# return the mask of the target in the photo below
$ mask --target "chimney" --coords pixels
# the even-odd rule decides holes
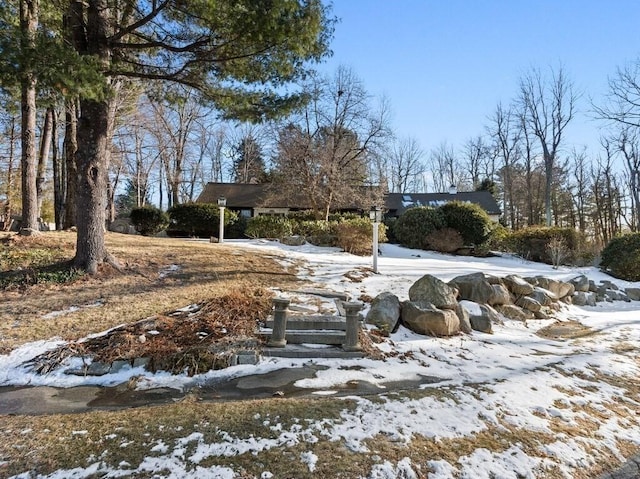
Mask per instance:
[[[451,184],[448,191],[449,193],[449,194],[453,195],[457,194],[457,188],[455,184]]]

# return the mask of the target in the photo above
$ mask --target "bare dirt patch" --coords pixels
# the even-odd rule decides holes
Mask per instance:
[[[598,332],[586,326],[577,321],[558,321],[537,331],[537,334],[542,337],[553,339],[576,339],[594,335]]]

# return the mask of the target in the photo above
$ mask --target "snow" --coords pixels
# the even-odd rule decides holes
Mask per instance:
[[[507,320],[494,326],[494,335],[478,333],[438,339],[422,336],[401,327],[380,349],[399,353],[380,362],[369,359],[320,359],[312,361],[320,367],[314,377],[298,380],[294,385],[312,390],[317,396],[330,396],[349,381],[365,381],[382,388],[393,381],[414,381],[418,389],[436,388],[444,394],[413,398],[383,394],[372,400],[365,397],[348,397],[356,406],[343,411],[339,419],[295,423],[286,427],[275,418],[260,418],[271,432],[267,437],[237,437],[219,430],[214,441],[195,431],[175,441],[151,441],[148,456],[138,465],[121,464],[117,469],[93,460],[86,468],[55,472],[46,478],[106,476],[121,477],[164,471],[170,474],[165,477],[230,478],[236,473],[228,467],[199,467],[204,460],[306,444],[297,458],[312,474],[320,460],[312,446],[321,438],[338,441],[353,452],[369,453],[370,439],[380,435],[408,447],[418,436],[438,440],[469,438],[488,429],[522,430],[553,438],[533,448],[514,443],[497,452],[480,446],[454,463],[440,460],[415,465],[408,456],[394,463],[380,458],[371,470],[361,472],[365,478],[428,477],[432,479],[463,478],[533,478],[546,469],[556,468],[568,479],[578,470],[595,465],[601,457],[613,456],[623,461],[620,440],[640,445],[640,404],[625,396],[625,389],[604,380],[607,375],[634,381],[640,374],[640,359],[635,347],[640,340],[640,302],[616,302],[581,308],[568,306],[558,314],[560,320],[577,320],[599,333],[574,341],[558,341],[535,335],[535,331],[554,322],[550,320],[521,322]],[[554,268],[513,257],[461,258],[383,244],[378,263],[379,274],[371,274],[371,258],[352,256],[336,249],[310,246],[290,247],[271,241],[230,241],[236,248],[270,255],[318,288],[348,293],[354,299],[365,294],[371,297],[388,290],[405,301],[410,285],[426,273],[444,280],[478,271],[495,275],[544,276],[565,281],[583,273],[597,283],[609,279],[622,289],[640,285],[614,279],[594,268]],[[69,376],[58,370],[43,377],[30,371],[25,362],[64,343],[54,338],[27,344],[0,358],[0,386],[46,385],[68,387],[90,384],[108,386],[125,382],[133,376],[142,376],[138,388],[170,387],[187,390],[212,380],[224,380],[309,364],[309,359],[264,358],[258,365],[241,365],[192,377],[147,372],[142,368],[124,368],[116,373],[98,377]],[[557,432],[556,424],[577,428],[588,418],[594,429],[577,438]],[[610,406],[615,404],[618,410],[628,410],[627,416],[613,414]],[[474,313],[478,305],[464,301],[464,308]],[[266,465],[260,477],[274,477]],[[600,412],[597,418],[588,416],[586,408]],[[278,291],[284,296],[292,297],[300,294]],[[28,472],[15,477],[31,477]],[[176,271],[173,264],[166,272]]]

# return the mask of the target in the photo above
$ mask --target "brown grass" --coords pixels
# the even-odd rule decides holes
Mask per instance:
[[[104,264],[96,276],[85,276],[69,284],[38,284],[24,288],[0,291],[0,354],[27,342],[58,336],[68,340],[73,340],[126,323],[130,323],[196,303],[202,303],[233,290],[253,290],[260,287],[288,287],[299,282],[293,274],[286,271],[272,258],[228,245],[168,238],[153,238],[107,233],[106,240],[108,250],[123,266],[122,272]],[[65,232],[50,232],[34,237],[19,237],[12,234],[8,248],[52,248],[59,253],[57,259],[72,259],[76,234]],[[44,316],[53,312],[66,312],[54,317]],[[70,312],[71,307],[79,308]]]

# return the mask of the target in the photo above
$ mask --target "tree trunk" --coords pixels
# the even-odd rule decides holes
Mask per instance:
[[[66,187],[64,201],[64,219],[63,226],[66,230],[76,225],[76,195],[78,180],[78,173],[76,163],[76,154],[78,149],[77,128],[77,103],[75,99],[66,100],[65,117],[65,134],[64,145],[65,169],[66,173],[64,179]]]
[[[113,109],[111,104],[113,97],[107,94],[103,100],[81,100],[77,134],[78,148],[76,156],[78,173],[77,196],[77,244],[74,265],[91,274],[96,273],[98,266],[104,262],[106,255],[104,242],[105,230],[105,213],[107,201],[108,170],[110,153],[109,145],[111,118]],[[110,14],[106,0],[90,0],[87,5],[86,26],[86,45],[75,45],[81,54],[96,55],[107,68],[110,57],[110,51],[107,40]]]
[[[107,202],[107,175],[109,154],[107,146],[109,106],[106,101],[83,100],[81,104],[82,114],[78,123],[78,150],[76,155],[78,172],[77,197],[77,248],[74,262],[76,266],[85,270],[91,274],[95,273],[98,267],[104,260],[106,254],[104,244],[105,213]]]
[[[54,111],[53,107],[47,107],[45,114],[45,118],[40,143],[40,150],[38,160],[36,181],[37,201],[37,206],[38,216],[42,217],[42,207],[44,192],[44,187],[46,180],[46,173],[47,165],[51,148],[53,129],[53,121]]]
[[[20,23],[22,35],[21,42],[22,57],[27,59],[22,67],[21,96],[22,131],[22,230],[38,230],[38,211],[36,181],[37,157],[36,141],[35,137],[36,129],[36,76],[31,64],[30,55],[34,54],[36,33],[38,24],[38,12],[39,0],[20,0]]]
[[[65,162],[58,149],[58,134],[57,129],[58,115],[54,113],[53,120],[52,163],[53,169],[54,203],[54,213],[56,230],[62,230],[64,226],[65,210],[66,184],[66,167]]]
[[[547,227],[552,226],[552,216],[551,197],[553,180],[554,164],[555,156],[548,151],[545,145],[543,145],[543,155],[545,167],[545,222]]]
[[[11,217],[12,213],[14,193],[14,172],[15,150],[15,146],[17,138],[17,124],[16,118],[13,114],[10,119],[9,151],[7,161],[8,161],[6,181],[6,188],[4,191],[6,197],[6,201],[2,215],[4,223],[4,230],[7,231],[11,228],[12,221]]]

